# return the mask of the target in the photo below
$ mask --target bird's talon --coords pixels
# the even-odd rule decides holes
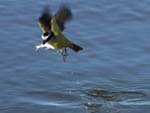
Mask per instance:
[[[65,47],[62,52],[63,60],[65,63],[67,56],[67,51],[66,47]]]

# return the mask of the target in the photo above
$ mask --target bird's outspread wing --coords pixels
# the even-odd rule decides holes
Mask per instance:
[[[51,20],[52,16],[47,6],[46,6],[43,11],[40,17],[39,18],[38,23],[40,27],[43,32],[43,33],[47,32],[51,30]]]
[[[72,13],[70,8],[66,5],[62,4],[59,9],[55,15],[57,19],[57,23],[61,30],[62,32],[65,28],[64,24],[72,19]]]

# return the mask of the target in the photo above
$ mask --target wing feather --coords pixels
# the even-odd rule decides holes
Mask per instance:
[[[52,16],[47,6],[46,6],[43,11],[40,17],[39,16],[39,20],[38,23],[40,27],[43,32],[43,33],[47,32],[51,30],[51,20]]]
[[[55,16],[56,16],[58,25],[62,31],[65,29],[65,23],[71,20],[72,18],[72,13],[70,8],[66,5],[62,4],[57,12]]]

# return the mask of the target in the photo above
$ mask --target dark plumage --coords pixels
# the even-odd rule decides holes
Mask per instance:
[[[70,8],[66,5],[61,5],[59,9],[55,15],[54,15],[57,19],[57,23],[61,30],[63,31],[65,28],[65,23],[71,20],[72,18],[72,13]],[[43,11],[41,16],[39,18],[39,24],[44,34],[46,32],[51,32],[51,23],[52,15],[49,10],[48,6],[46,6]]]
[[[62,31],[65,29],[65,26],[64,26],[66,22],[70,21],[72,18],[72,14],[71,10],[68,6],[64,5],[61,5],[58,11],[55,16],[57,17],[57,21],[58,25]]]

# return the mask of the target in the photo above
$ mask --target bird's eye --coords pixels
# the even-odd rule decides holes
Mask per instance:
[[[48,36],[49,34],[49,32],[46,32],[42,35],[44,36]]]

